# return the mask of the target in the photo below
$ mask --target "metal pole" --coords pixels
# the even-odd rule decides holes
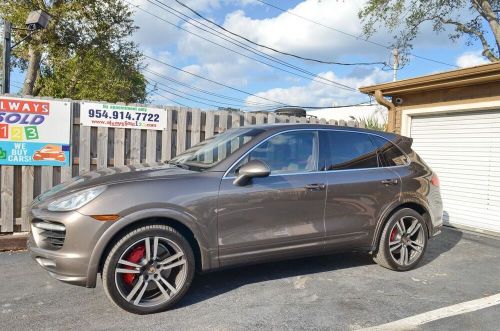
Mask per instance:
[[[393,53],[393,81],[396,81],[397,79],[397,72],[399,65],[399,57],[398,50],[399,49],[395,48],[392,53]]]
[[[2,68],[3,73],[2,88],[2,93],[10,93],[10,67],[11,45],[11,23],[7,21],[4,21],[3,36],[3,64]]]

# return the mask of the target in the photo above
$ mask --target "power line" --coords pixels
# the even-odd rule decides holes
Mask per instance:
[[[243,90],[230,86],[202,76],[188,71],[162,61],[147,55],[142,55],[145,57],[152,60],[169,67],[176,70],[183,72],[190,75],[210,82],[220,86],[225,87],[238,92],[264,100],[272,102],[284,106],[288,106],[287,104],[269,99],[269,98],[259,96]]]
[[[156,87],[160,90],[183,99],[184,99],[197,103],[210,106],[210,107],[219,108],[220,106],[221,105],[216,105],[209,103],[192,99],[188,97],[180,95],[174,92],[169,91],[160,87]]]
[[[178,26],[139,7],[139,9],[148,13],[186,32],[196,36],[208,42],[257,62],[302,78],[315,81],[323,84],[331,86],[332,84],[340,88],[352,91],[358,93],[357,89],[351,87],[328,79],[306,70],[272,56],[261,51],[250,47],[233,38],[227,36],[207,25],[186,15],[167,5],[157,0],[154,3],[150,0],[146,0],[150,3],[171,14],[189,24],[203,31],[237,46],[266,59],[292,69],[302,72],[312,77],[307,77],[276,66],[234,50],[197,34],[193,32]],[[193,21],[215,32],[216,34],[201,27],[193,23]]]
[[[276,9],[282,12],[295,16],[299,18],[320,26],[354,38],[358,40],[366,42],[386,49],[390,49],[392,48],[381,43],[370,40],[366,38],[362,38],[353,34],[344,31],[324,24],[320,22],[311,19],[292,12],[269,3],[263,0],[255,0],[268,6]],[[417,58],[440,64],[446,65],[448,66],[457,68],[458,66],[437,60],[432,59],[418,55],[413,53],[409,52],[407,53]]]
[[[213,80],[193,73],[162,61],[147,55],[143,55],[143,56],[159,63],[180,71],[196,77],[210,82],[219,85],[236,91],[241,93],[261,99],[265,100],[281,105],[280,107],[293,107],[311,109],[320,109],[341,108],[346,107],[357,106],[365,104],[367,102],[364,102],[357,104],[338,106],[325,107],[315,106],[303,106],[291,105],[287,104],[277,101],[273,100],[236,88],[230,86]]]
[[[252,104],[256,106],[271,106],[271,104],[266,103],[253,102],[249,102],[249,101],[220,94],[212,92],[196,87],[192,86],[188,84],[172,78],[161,74],[147,68],[143,69],[143,70],[157,77],[188,88],[208,95],[214,96],[218,98],[234,101],[239,101],[243,103]]]
[[[296,105],[289,105],[285,107],[313,109],[325,109],[342,108],[356,106],[372,106],[371,101],[369,105],[364,102],[355,104],[334,106],[318,106]],[[183,93],[194,98],[196,98],[207,101],[212,102],[238,107],[242,108],[242,105],[231,104],[205,98],[188,93],[187,92],[178,90],[167,85],[147,77],[151,81],[155,83],[159,84],[178,93]],[[185,99],[197,102],[198,101],[185,97],[181,96],[175,93],[173,93],[164,89],[158,88],[168,93],[170,93]],[[267,106],[273,107],[266,110],[276,109],[278,107],[274,107],[268,104]],[[220,107],[220,105],[207,104],[214,107]],[[244,103],[248,104],[249,101],[239,99]],[[206,104],[205,102],[201,104]],[[160,77],[163,75],[159,75]],[[262,109],[259,111],[263,111]]]
[[[174,100],[158,93],[154,91],[152,92],[150,92],[154,95],[156,95],[162,98],[178,105],[183,106],[181,107],[192,108],[188,106]]]
[[[218,104],[236,107],[242,107],[241,103],[239,104],[229,103],[215,100],[202,97],[183,91],[172,87],[160,82],[154,80],[146,76],[148,80],[160,85],[167,89],[173,90],[173,91],[178,93],[182,93],[190,97],[199,99],[210,102],[214,102]]]
[[[300,77],[315,81],[321,80],[330,83],[341,86],[346,89],[359,93],[359,91],[351,87],[334,81],[318,75],[300,67],[280,59],[244,43],[239,40],[229,36],[214,28],[179,11],[172,7],[157,0],[153,0],[167,8],[161,8],[164,10],[178,18],[200,30],[201,30],[236,46],[244,49],[256,55],[271,61],[306,74],[313,78],[304,77],[293,73],[291,73],[299,77]],[[212,31],[209,31],[193,23],[194,22]],[[289,71],[278,68],[280,70],[290,73]],[[252,59],[258,62],[263,63],[260,61],[250,57]],[[267,65],[276,68],[275,66],[268,64]],[[319,82],[329,86],[330,84],[326,84],[323,82]],[[147,0],[150,4],[151,0]],[[155,4],[156,6],[160,7],[159,5]]]
[[[129,1],[125,0],[124,1],[146,13],[155,17],[177,28],[215,45],[242,56],[268,66],[302,78],[314,81],[330,86],[334,86],[338,88],[357,93],[361,93],[357,89],[334,81],[321,76],[319,76],[304,69],[294,66],[294,70],[300,71],[312,77],[312,78],[304,76],[300,74],[285,69],[263,61],[227,47],[186,29],[175,24],[163,18],[140,7],[132,4]],[[190,24],[193,25],[193,23],[173,13],[167,9],[149,0],[146,0],[150,3],[176,16]],[[289,67],[294,65],[284,64],[286,62],[279,60],[280,64]],[[194,26],[208,33],[211,33],[195,25]],[[170,7],[169,6],[159,2],[164,6]],[[255,50],[252,51],[255,55]],[[331,83],[329,85],[325,82]],[[220,36],[214,35],[220,38]]]
[[[169,91],[166,89],[160,87],[156,87],[160,90],[178,97],[184,99],[200,104],[207,105],[214,108],[227,108],[227,106],[225,106],[218,104],[209,103],[202,101],[196,100],[189,97],[183,96],[174,92]],[[240,110],[245,111],[251,111],[238,105],[233,105],[236,107]],[[268,111],[276,108],[270,108],[266,109],[261,109],[257,111]]]
[[[320,60],[306,57],[291,53],[278,50],[272,47],[267,46],[253,41],[248,38],[227,29],[223,26],[207,18],[194,9],[183,3],[178,0],[175,0],[178,4],[189,10],[191,12],[205,21],[210,23],[228,33],[234,36],[242,39],[250,43],[260,47],[265,48],[274,52],[303,60],[325,64],[330,64],[348,66],[373,65],[386,65],[386,62],[358,62],[350,63]]]

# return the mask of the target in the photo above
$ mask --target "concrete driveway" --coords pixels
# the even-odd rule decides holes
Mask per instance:
[[[31,260],[26,252],[0,254],[0,327],[4,330],[69,330],[119,329],[124,330],[216,330],[293,329],[354,330],[377,326],[403,319],[392,329],[416,329],[449,330],[466,329],[497,330],[500,323],[500,305],[496,304],[494,295],[500,293],[500,240],[460,232],[446,229],[441,236],[431,242],[424,263],[417,269],[402,274],[376,266],[367,255],[352,253],[333,255],[245,267],[198,276],[187,295],[174,310],[150,316],[137,316],[122,311],[107,300],[99,282],[97,289],[85,289],[64,284],[52,279]],[[422,324],[428,317],[439,317]],[[429,312],[445,307],[437,313]],[[415,318],[420,322],[414,325]],[[461,303],[476,300],[472,303]]]

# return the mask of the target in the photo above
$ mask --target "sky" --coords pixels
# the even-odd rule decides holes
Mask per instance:
[[[369,100],[367,96],[358,92],[356,88],[373,84],[392,81],[392,71],[382,64],[345,66],[308,61],[280,54],[248,43],[203,20],[174,0],[160,0],[163,5],[154,0],[127,0],[133,8],[135,23],[139,28],[132,37],[145,55],[144,63],[147,67],[144,72],[150,83],[148,89],[153,91],[149,98],[150,103],[168,105],[174,104],[211,110],[217,107],[230,107],[245,110],[269,110],[283,105],[317,107],[341,106],[361,103]],[[391,50],[374,44],[391,45],[391,35],[385,31],[378,32],[366,42],[361,36],[361,25],[357,14],[367,0],[269,0],[265,1],[290,12],[284,12],[255,0],[179,0],[209,19],[229,30],[253,41],[280,51],[323,61],[351,63],[368,62],[387,62],[391,60]],[[465,40],[451,41],[446,33],[437,34],[428,26],[424,26],[414,44],[413,54],[438,61],[434,62],[411,56],[409,63],[397,72],[397,78],[402,79],[486,63],[478,45],[466,45]],[[12,91],[16,92],[23,79],[22,73],[14,73]],[[237,46],[243,43],[246,49]]]

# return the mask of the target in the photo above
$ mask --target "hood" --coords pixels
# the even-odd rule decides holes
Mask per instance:
[[[34,205],[51,198],[55,198],[88,188],[101,185],[111,185],[119,183],[143,180],[167,179],[173,177],[188,175],[195,173],[195,172],[164,163],[156,163],[154,164],[141,164],[107,168],[100,170],[86,173],[80,176],[76,176],[69,180],[54,187],[35,198]]]

